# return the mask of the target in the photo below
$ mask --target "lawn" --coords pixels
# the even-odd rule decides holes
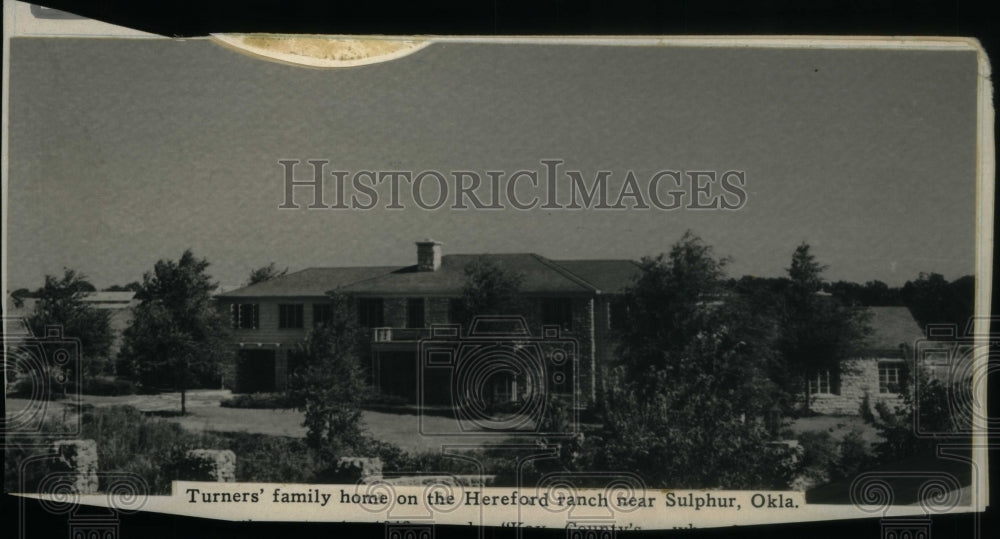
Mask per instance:
[[[187,393],[187,415],[180,417],[180,393],[163,393],[154,395],[102,396],[82,395],[80,403],[97,406],[130,405],[147,414],[160,416],[193,431],[241,432],[301,438],[307,434],[303,424],[304,413],[293,409],[257,409],[223,408],[219,402],[232,396],[229,390],[194,390]],[[410,452],[438,452],[443,445],[481,446],[501,439],[473,432],[463,433],[454,419],[435,415],[420,416],[412,414],[364,410],[362,418],[369,432],[374,438],[390,443]],[[880,441],[877,431],[858,416],[814,416],[793,420],[790,426],[793,433],[827,431],[838,441],[854,429],[860,430],[863,440],[872,443]],[[62,417],[68,401],[57,401],[46,411],[47,417]],[[7,399],[8,414],[28,405],[25,399]]]
[[[814,432],[827,431],[838,442],[853,430],[861,431],[862,439],[870,444],[882,441],[876,429],[871,425],[867,423],[859,416],[812,416],[795,419],[791,423],[790,428],[795,435],[804,432]]]
[[[221,407],[218,402],[232,396],[228,390],[197,390],[186,393],[187,416],[180,416],[180,393],[164,393],[155,395],[103,396],[82,395],[78,402],[98,406],[128,405],[148,414],[162,417],[192,431],[240,432],[303,438],[307,432],[302,425],[304,417],[302,412],[292,409],[246,409]],[[396,445],[404,450],[412,452],[437,452],[445,445],[481,446],[491,442],[501,442],[495,437],[473,433],[463,433],[454,419],[436,415],[424,416],[422,423],[419,415],[391,413],[365,410],[362,416],[367,430],[376,439]],[[63,417],[65,411],[74,401],[55,401],[46,411],[47,417]],[[26,399],[10,399],[6,400],[8,414],[29,405]]]

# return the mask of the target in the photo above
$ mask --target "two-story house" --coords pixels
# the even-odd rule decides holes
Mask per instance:
[[[349,295],[354,301],[359,324],[372,333],[370,380],[378,391],[415,402],[418,385],[420,340],[429,337],[431,325],[456,323],[456,302],[466,284],[466,266],[481,257],[522,277],[520,290],[527,307],[525,318],[531,337],[542,338],[544,328],[559,327],[559,337],[574,341],[580,397],[589,402],[598,393],[602,368],[609,363],[614,349],[615,327],[622,322],[619,299],[640,271],[636,263],[626,260],[552,260],[536,254],[443,255],[440,242],[429,240],[417,242],[416,264],[408,266],[310,268],[215,296],[232,315],[235,345],[239,350],[236,390],[243,392],[279,390],[286,387],[289,373],[296,367],[290,364],[288,352],[304,340],[310,328],[330,316],[332,307],[327,293],[335,290]],[[513,378],[505,391],[512,398],[519,393]],[[443,386],[440,393],[446,396],[448,388]]]
[[[546,328],[558,327],[560,338],[574,341],[577,391],[582,403],[593,402],[602,387],[604,369],[611,364],[617,343],[616,332],[625,319],[621,299],[641,270],[635,262],[627,260],[554,260],[535,254],[442,254],[442,243],[426,240],[417,243],[416,265],[396,266],[311,268],[215,295],[222,307],[231,313],[239,359],[234,387],[237,392],[284,390],[294,366],[288,353],[305,340],[310,328],[332,315],[331,290],[350,295],[359,324],[371,334],[371,360],[367,365],[370,381],[378,392],[416,403],[421,386],[425,389],[423,403],[447,400],[453,390],[448,379],[429,374],[421,354],[421,343],[431,337],[431,326],[457,323],[456,303],[466,284],[466,267],[479,258],[522,276],[520,291],[528,310],[524,315],[531,338],[543,338]],[[825,371],[812,374],[807,384],[811,411],[828,414],[857,414],[866,395],[873,405],[879,401],[898,402],[900,384],[913,357],[913,344],[921,338],[922,331],[906,307],[870,307],[872,333],[862,356],[847,363],[843,372]],[[513,401],[524,394],[524,382],[513,376],[494,390]]]

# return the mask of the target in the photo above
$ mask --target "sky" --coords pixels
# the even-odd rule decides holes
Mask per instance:
[[[882,281],[898,286],[924,272],[938,272],[950,279],[973,273],[975,252],[976,60],[974,52],[782,49],[439,43],[392,62],[343,69],[312,69],[255,59],[205,40],[13,39],[11,44],[8,205],[6,218],[8,290],[40,286],[44,275],[76,268],[99,287],[139,280],[160,258],[177,259],[187,247],[211,262],[210,273],[222,285],[241,285],[253,268],[271,263],[294,270],[319,266],[404,265],[416,263],[415,241],[430,237],[443,242],[443,253],[532,252],[555,259],[634,258],[666,252],[689,228],[730,262],[729,275],[782,276],[796,246],[807,241],[831,280]],[[600,169],[614,171],[612,186],[631,169],[642,179],[659,170],[744,170],[748,201],[739,211],[671,210],[419,210],[278,210],[284,194],[282,159],[323,159],[339,170],[539,170],[547,157],[590,176]]]

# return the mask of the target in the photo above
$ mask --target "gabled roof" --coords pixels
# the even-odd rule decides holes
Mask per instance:
[[[869,348],[879,350],[896,350],[903,344],[913,347],[916,341],[924,337],[924,333],[906,306],[882,306],[880,307],[866,307],[871,316],[869,322],[872,332],[868,339]]]
[[[317,297],[325,296],[328,291],[345,286],[352,283],[386,274],[398,269],[398,265],[377,267],[310,268],[271,279],[267,281],[247,286],[216,295],[220,298],[234,298],[267,297],[271,296],[288,297],[296,296]]]

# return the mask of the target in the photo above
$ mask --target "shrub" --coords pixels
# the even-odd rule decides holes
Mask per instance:
[[[870,395],[866,392],[859,407],[859,415],[866,423],[871,425],[875,424],[876,420],[871,403]]]
[[[66,470],[55,458],[45,459],[40,458],[48,453],[48,448],[39,445],[39,440],[33,436],[28,437],[13,435],[7,435],[4,440],[4,484],[5,492],[16,492],[22,490],[29,492],[37,492],[40,480],[48,473]],[[39,425],[37,434],[57,436],[66,432],[66,427],[57,420],[48,420]]]
[[[237,455],[236,466],[237,482],[271,482],[312,483],[320,463],[319,463],[314,452],[305,444],[304,440],[287,437],[245,433],[227,433],[219,434],[225,438],[225,445]]]
[[[917,456],[934,456],[939,440],[928,437],[918,437],[915,432],[916,422],[927,432],[958,433],[968,430],[972,419],[971,414],[953,414],[949,392],[953,395],[961,395],[969,390],[968,383],[956,384],[950,387],[936,380],[929,379],[926,373],[920,372],[918,376],[916,391],[903,393],[903,403],[891,409],[886,403],[880,402],[875,406],[879,416],[876,426],[883,441],[875,446],[875,452],[880,462],[889,463]],[[914,404],[919,404],[919,415],[915,416]],[[919,399],[919,403],[914,402],[915,397]]]
[[[832,466],[830,473],[831,479],[835,481],[855,477],[860,471],[873,466],[874,460],[869,445],[863,438],[863,434],[859,429],[855,428],[845,435],[838,445],[838,459]]]
[[[288,393],[280,392],[273,393],[261,393],[241,394],[235,395],[231,398],[222,400],[219,406],[231,408],[254,409],[266,409],[295,408],[302,405],[301,399],[295,397]]]
[[[217,436],[206,433],[194,433],[184,430],[179,424],[160,419],[148,418],[131,406],[113,406],[84,411],[81,422],[81,437],[96,440],[98,449],[98,457],[101,471],[117,471],[134,473],[145,479],[150,493],[155,494],[165,494],[170,492],[171,482],[179,478],[178,460],[189,449],[226,449],[223,441]]]
[[[128,380],[116,378],[112,376],[94,376],[92,377],[85,377],[81,384],[81,393],[89,395],[113,396],[128,395],[135,394],[137,388],[134,382]]]
[[[36,383],[34,378],[23,373],[19,375],[15,373],[16,377],[5,392],[7,397],[20,398],[31,398],[49,400],[58,400],[66,397],[67,385],[62,373],[54,369],[44,371],[44,376],[48,378],[40,384]]]
[[[802,462],[802,474],[813,483],[821,484],[830,481],[831,472],[838,459],[838,443],[828,431],[810,431],[801,433],[796,437],[803,448]]]

